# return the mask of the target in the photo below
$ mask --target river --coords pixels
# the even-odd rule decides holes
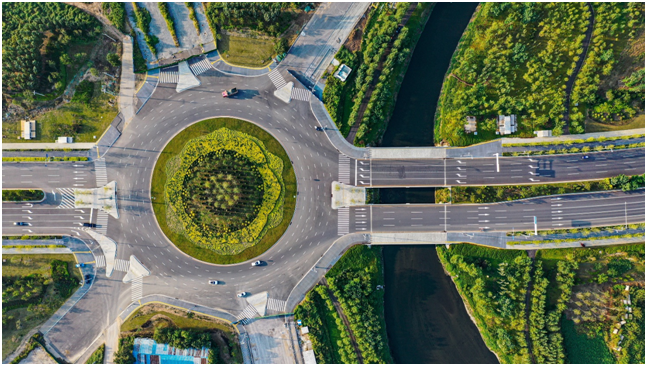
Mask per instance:
[[[478,330],[471,320],[451,279],[445,275],[433,245],[425,246],[386,246],[383,251],[385,283],[385,315],[391,352],[396,363],[497,363],[497,359],[485,345]],[[435,109],[445,73],[457,44],[477,4],[473,3],[437,3],[432,13],[415,50],[399,94],[396,107],[382,142],[381,146],[433,146],[433,124]],[[381,203],[434,203],[434,189],[388,189],[381,192]]]

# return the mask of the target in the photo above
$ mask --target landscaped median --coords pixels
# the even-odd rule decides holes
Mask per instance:
[[[23,190],[21,189],[11,189],[7,190],[2,190],[2,202],[13,202],[36,201],[40,201],[44,199],[45,195],[42,190],[34,189]]]
[[[268,249],[283,235],[293,216],[296,199],[296,180],[289,157],[278,141],[268,133],[251,123],[229,118],[208,119],[188,127],[167,144],[158,160],[153,173],[152,188],[153,208],[162,231],[183,252],[200,260],[222,264],[238,263],[256,257]]]
[[[73,161],[88,161],[88,157],[51,157],[47,158],[43,157],[3,157],[2,160],[4,162],[50,162]]]
[[[513,152],[504,152],[503,156],[537,155],[573,154],[593,152],[601,152],[605,150],[610,151],[645,147],[645,142],[641,142],[639,143],[635,143],[618,145],[610,144],[605,146],[599,145],[595,146],[592,148],[588,146],[567,148],[568,144],[564,144],[554,145],[555,149],[543,150],[532,150]]]
[[[645,186],[644,175],[627,176],[623,175],[618,176],[597,181],[585,181],[581,182],[540,185],[496,186],[466,187],[460,186],[448,188],[437,189],[435,193],[436,203],[447,203],[451,201],[453,203],[493,203],[503,201],[509,201],[541,196],[561,194],[590,192],[623,189],[622,190],[626,191],[638,189]]]

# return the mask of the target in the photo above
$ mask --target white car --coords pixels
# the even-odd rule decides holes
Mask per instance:
[[[260,261],[256,261],[252,263],[252,266],[261,266],[263,262],[259,260]]]
[[[249,293],[245,292],[241,292],[243,293],[240,293],[236,296],[241,297],[245,297],[249,295]]]
[[[222,283],[221,281],[215,280],[210,280],[207,282],[211,285],[217,285]]]

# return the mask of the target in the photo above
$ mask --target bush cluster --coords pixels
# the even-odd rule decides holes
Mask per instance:
[[[178,47],[180,46],[179,43],[174,26],[174,21],[169,11],[168,7],[168,3],[164,2],[158,2],[158,7],[167,25],[167,27],[173,39],[175,46]]]
[[[172,347],[183,349],[194,348],[194,349],[211,348],[211,338],[209,333],[195,331],[187,329],[180,329],[169,327],[157,327],[152,338],[156,341],[154,342],[167,344]]]
[[[125,3],[121,2],[102,2],[102,8],[103,12],[111,23],[120,31],[125,33],[126,12],[125,7]]]
[[[157,51],[155,47],[159,42],[159,39],[154,35],[150,35],[150,28],[151,16],[148,10],[144,7],[138,6],[136,2],[133,2],[133,9],[136,20],[137,25],[144,35],[146,43],[150,50],[153,55],[157,55]]]
[[[282,221],[282,209],[285,190],[282,178],[283,161],[279,158],[267,151],[262,142],[255,138],[242,132],[221,128],[208,135],[190,140],[179,155],[179,166],[167,181],[165,189],[166,201],[170,203],[172,209],[184,228],[184,235],[193,242],[198,245],[224,255],[232,255],[256,244],[268,229],[276,226]],[[195,219],[200,213],[191,210],[190,201],[199,198],[189,194],[186,188],[187,177],[191,175],[193,164],[204,162],[208,154],[222,155],[227,152],[231,152],[243,157],[253,165],[263,179],[263,195],[262,202],[253,221],[240,229],[233,231],[225,228],[220,231],[211,231],[207,224]]]
[[[2,202],[11,201],[38,201],[44,198],[44,192],[41,190],[32,189],[28,190],[2,190]]]
[[[209,3],[203,3],[206,7],[205,11],[210,25],[214,34],[218,31],[218,26],[224,29],[235,29],[248,28],[271,36],[278,37],[290,26],[292,20],[297,14],[290,9],[296,9],[304,3],[288,2],[265,3],[263,2],[211,2]]]
[[[189,12],[189,16],[193,23],[195,28],[198,35],[199,37],[200,33],[200,27],[199,22],[196,16],[195,7],[196,6],[198,6],[193,2],[185,2],[185,4]]]
[[[575,147],[569,148],[563,147],[557,150],[553,149],[549,150],[531,150],[523,152],[506,152],[502,155],[506,156],[510,156],[533,155],[533,156],[540,155],[568,154],[585,153],[593,151],[600,152],[604,150],[614,150],[631,149],[636,148],[645,147],[645,142],[638,143],[626,144],[620,145],[616,145],[610,144],[606,146],[598,145],[591,149],[588,145],[581,148]]]

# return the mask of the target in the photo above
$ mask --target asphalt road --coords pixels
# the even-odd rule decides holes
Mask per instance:
[[[544,197],[507,202],[489,204],[377,205],[350,208],[350,232],[417,232],[442,231],[453,232],[476,231],[482,228],[488,231],[508,231],[533,230],[536,216],[539,230],[563,228],[622,225],[627,223],[645,222],[645,191],[641,190],[628,192],[615,191]]]
[[[42,189],[49,192],[53,189],[60,188],[96,188],[95,168],[93,162],[54,162],[50,163],[22,162],[20,163],[3,163],[2,170],[2,183],[4,189],[13,188],[35,188]]]
[[[645,148],[605,152],[587,153],[588,159],[582,159],[583,154],[542,156],[536,157],[499,157],[497,170],[497,158],[453,159],[423,159],[397,160],[385,159],[361,160],[359,164],[353,164],[352,169],[358,168],[353,174],[353,182],[360,186],[387,187],[486,185],[547,184],[562,182],[590,180],[600,179],[621,174],[630,175],[645,174]]]

